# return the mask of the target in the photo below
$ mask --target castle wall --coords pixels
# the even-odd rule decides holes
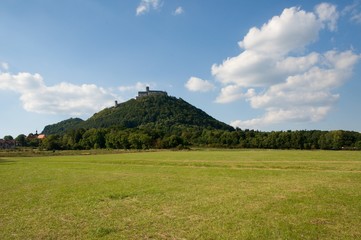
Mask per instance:
[[[146,91],[139,91],[138,94],[137,99],[143,97],[151,95],[163,95],[167,96],[168,95],[167,92],[163,91],[153,90],[149,90],[149,86],[148,88],[147,86]]]

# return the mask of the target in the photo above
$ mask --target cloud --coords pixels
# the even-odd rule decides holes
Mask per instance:
[[[265,109],[266,113],[263,117],[244,121],[235,121],[231,124],[236,127],[241,127],[262,126],[284,122],[314,122],[322,120],[332,108],[334,104],[339,98],[339,94],[332,92],[337,88],[344,84],[352,72],[352,66],[361,58],[350,51],[343,52],[329,51],[322,56],[322,64],[326,67],[314,67],[305,73],[288,77],[286,81],[272,86],[262,93],[256,94],[247,98],[253,108],[260,109]]]
[[[351,18],[351,20],[359,24],[361,24],[361,12],[360,12],[356,14],[354,14]]]
[[[20,99],[25,110],[31,112],[51,114],[66,114],[80,116],[86,114],[90,114],[112,105],[114,100],[118,98],[110,91],[92,84],[88,84],[76,85],[64,82],[53,86],[46,86],[42,77],[40,74],[32,74],[24,72],[16,74],[4,73],[0,73],[0,90],[8,90],[20,94]]]
[[[247,34],[241,42],[239,42],[239,46],[247,50],[252,50],[259,53],[278,54],[286,54],[304,47],[317,39],[319,30],[322,26],[322,22],[312,13],[306,12],[296,7],[291,7],[293,8],[284,9],[281,15],[273,17],[269,22],[263,25],[261,29],[255,27],[251,28]]]
[[[199,78],[195,77],[191,77],[187,82],[185,85],[185,86],[189,91],[198,92],[207,92],[215,89],[215,85],[210,82],[206,80],[203,80]]]
[[[0,62],[0,71],[3,70],[3,71],[7,71],[9,68],[9,64],[5,62]]]
[[[248,98],[254,96],[255,93],[253,88],[247,90],[247,92],[243,92],[241,87],[237,85],[229,85],[221,89],[221,92],[218,96],[215,101],[217,103],[228,103],[232,102],[241,98]]]
[[[317,41],[321,30],[335,31],[337,27],[337,19],[340,17],[335,5],[323,3],[316,6],[313,12],[308,12],[296,7],[284,9],[280,16],[274,16],[260,28],[252,27],[238,45],[244,50],[237,56],[228,58],[218,65],[214,64],[211,69],[214,77],[224,86],[216,100],[219,103],[229,103],[240,99],[244,99],[249,102],[252,108],[265,110],[265,114],[258,118],[247,120],[237,120],[232,122],[233,126],[238,127],[257,128],[273,124],[285,122],[300,122],[319,121],[326,116],[340,97],[336,90],[349,79],[352,74],[353,68],[360,58],[360,56],[351,51],[338,51],[334,50],[323,53],[313,52],[307,53],[307,47]]]
[[[150,11],[151,10],[155,10],[159,9],[162,5],[162,4],[161,0],[141,0],[141,1],[136,9],[136,14],[137,16],[142,15]]]
[[[329,30],[334,31],[337,29],[337,21],[339,17],[339,14],[336,8],[336,6],[328,3],[321,3],[315,7],[315,11],[319,18],[329,29]]]
[[[350,20],[351,21],[358,24],[361,24],[361,2],[359,1],[355,1],[353,4],[349,5],[348,5],[342,10],[341,14],[349,16]]]
[[[244,51],[236,57],[228,58],[220,65],[213,64],[212,69],[212,73],[222,84],[237,84],[245,87],[252,86],[267,86],[278,82],[289,73],[288,69],[279,69],[285,56],[290,53],[299,51],[309,44],[315,41],[318,37],[318,33],[322,27],[322,22],[312,13],[307,13],[299,8],[293,7],[294,8],[285,9],[280,16],[275,16],[267,23],[263,25],[261,29],[255,27],[251,28],[239,45]]]
[[[233,121],[229,124],[234,127],[245,128],[256,128],[273,124],[277,124],[287,122],[293,122],[297,123],[301,121],[301,122],[310,121],[310,119],[313,121],[318,121],[323,119],[327,114],[330,110],[330,107],[314,107],[310,106],[312,107],[285,109],[272,109],[266,112],[266,114],[260,118],[257,118],[243,121],[239,120]]]
[[[133,91],[131,92],[145,90],[147,86],[150,86],[150,84],[138,82],[134,85],[128,86],[121,86],[117,89],[121,92],[126,92]]]
[[[173,15],[180,15],[184,13],[184,9],[180,6],[178,7],[177,7],[175,11],[174,10]]]
[[[242,89],[240,86],[236,85],[229,85],[221,89],[221,93],[219,95],[216,99],[215,102],[220,103],[227,103],[232,102],[239,99],[243,97]]]

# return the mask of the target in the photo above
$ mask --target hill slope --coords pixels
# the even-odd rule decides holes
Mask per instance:
[[[67,131],[70,130],[79,128],[80,126],[80,125],[85,121],[79,118],[71,118],[66,120],[65,120],[55,124],[49,125],[46,126],[42,132],[42,133],[47,135],[56,134],[62,133]]]
[[[233,130],[232,127],[215,119],[200,109],[193,106],[184,100],[169,96],[154,95],[140,98],[138,99],[132,99],[120,104],[116,107],[107,108],[95,114],[90,118],[83,122],[78,122],[75,127],[80,128],[124,128],[147,127],[168,128],[176,125],[185,127],[194,126],[209,129]],[[70,120],[67,120],[60,123],[48,126],[44,130],[44,134],[55,133],[61,133],[74,128],[74,125],[68,124]],[[48,131],[54,127],[62,131]],[[61,123],[66,123],[71,127],[64,126]]]

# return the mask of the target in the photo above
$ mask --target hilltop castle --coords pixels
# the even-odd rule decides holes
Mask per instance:
[[[153,95],[161,95],[168,96],[167,92],[163,91],[155,90],[150,90],[149,86],[147,86],[146,89],[146,91],[140,91],[138,92],[138,96],[135,98],[137,99],[148,96]],[[118,101],[115,101],[115,107],[119,106]]]
[[[138,99],[146,96],[153,95],[163,95],[167,96],[167,92],[163,91],[155,90],[150,90],[148,85],[146,88],[146,91],[140,91],[138,92],[138,96],[135,98]]]

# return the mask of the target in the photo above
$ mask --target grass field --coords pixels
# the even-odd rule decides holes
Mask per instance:
[[[0,239],[361,239],[361,152],[345,151],[277,151],[255,150],[233,151],[204,150],[200,151],[170,151],[129,153],[98,155],[27,157],[14,157],[0,158]]]

